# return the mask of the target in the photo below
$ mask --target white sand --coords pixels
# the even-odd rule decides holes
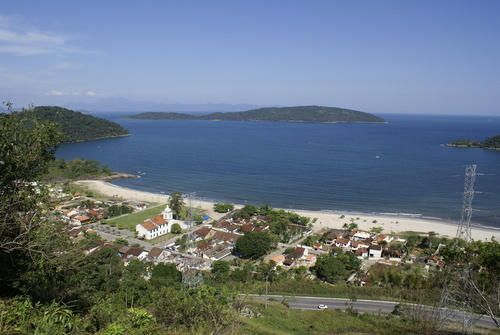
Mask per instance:
[[[134,190],[129,188],[119,186],[100,180],[83,180],[79,181],[76,181],[75,184],[86,187],[90,190],[111,198],[114,196],[127,200],[141,201],[153,203],[167,203],[169,196],[167,195],[148,192]],[[203,209],[211,218],[218,219],[225,214],[216,213],[213,209],[214,202],[212,202],[196,199],[192,199],[192,207]]]
[[[318,219],[313,225],[314,231],[320,231],[327,228],[341,228],[346,223],[351,223],[352,218],[361,230],[369,230],[373,227],[381,227],[384,233],[394,233],[411,231],[424,233],[433,232],[443,236],[454,237],[456,234],[458,223],[447,222],[436,219],[425,219],[414,217],[359,213],[339,212],[312,211],[302,210],[294,210],[297,214]],[[493,237],[498,240],[500,237],[500,229],[494,229],[473,227],[471,233],[474,240],[489,240]],[[342,219],[340,218],[342,214],[346,216]],[[373,223],[374,219],[378,222]]]
[[[381,215],[359,213],[320,211],[298,210],[286,209],[301,215],[317,219],[313,226],[314,231],[320,231],[329,228],[341,228],[346,223],[350,223],[352,218],[360,229],[367,230],[373,227],[381,227],[384,233],[394,233],[406,231],[423,232],[421,233],[434,232],[444,236],[454,237],[457,229],[457,224],[442,221],[403,216]],[[165,195],[135,190],[118,186],[104,181],[96,180],[76,181],[76,183],[106,196],[116,196],[124,199],[158,203],[166,203],[169,197]],[[472,237],[476,240],[488,240],[494,237],[498,240],[500,239],[500,229],[494,229],[480,228],[472,227]],[[210,217],[217,219],[224,215],[213,211],[213,202],[196,199],[192,201],[193,207],[198,207],[206,211]],[[346,216],[342,219],[340,218],[342,214]],[[236,208],[241,207],[241,205],[236,205]],[[374,219],[378,222],[373,223]]]

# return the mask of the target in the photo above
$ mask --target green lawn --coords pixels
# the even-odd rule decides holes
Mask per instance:
[[[137,212],[115,218],[109,219],[103,222],[110,225],[114,225],[119,228],[127,229],[131,231],[135,232],[135,226],[140,223],[141,223],[146,219],[154,216],[161,213],[164,208],[165,208],[166,204],[156,206]]]

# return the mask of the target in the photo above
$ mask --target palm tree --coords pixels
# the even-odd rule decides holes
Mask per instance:
[[[174,214],[176,219],[179,219],[179,216],[185,204],[181,193],[177,192],[170,194],[169,205],[169,206],[172,210]]]

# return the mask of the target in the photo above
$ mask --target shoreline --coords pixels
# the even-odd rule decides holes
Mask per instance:
[[[331,210],[309,210],[299,209],[277,208],[292,212],[309,217],[313,220],[316,218],[316,222],[312,223],[314,232],[332,228],[342,228],[344,223],[350,223],[352,218],[360,229],[367,230],[374,227],[381,227],[384,233],[418,232],[425,234],[433,232],[443,236],[454,237],[458,226],[458,222],[446,221],[436,218],[428,218],[416,217],[411,215],[400,215],[406,213],[360,213],[347,211]],[[168,199],[168,195],[137,190],[113,184],[103,180],[81,180],[74,183],[86,187],[95,192],[111,197],[116,196],[124,199],[157,203],[166,203]],[[473,240],[489,240],[493,237],[498,241],[500,238],[500,228],[488,227],[478,227],[474,225],[471,230]],[[198,199],[192,199],[192,205],[200,208],[206,211],[208,215],[215,219],[222,217],[226,214],[214,212],[213,207],[214,201]],[[243,204],[234,204],[236,208],[241,208]],[[346,216],[341,219],[341,215]]]

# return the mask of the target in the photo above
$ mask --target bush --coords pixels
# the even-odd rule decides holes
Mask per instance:
[[[227,203],[215,203],[213,207],[215,212],[220,213],[226,213],[231,211],[234,209],[234,205]]]
[[[173,225],[172,223],[171,229],[171,233],[176,234],[178,234],[182,233],[182,229],[180,225],[178,223],[174,223]]]

